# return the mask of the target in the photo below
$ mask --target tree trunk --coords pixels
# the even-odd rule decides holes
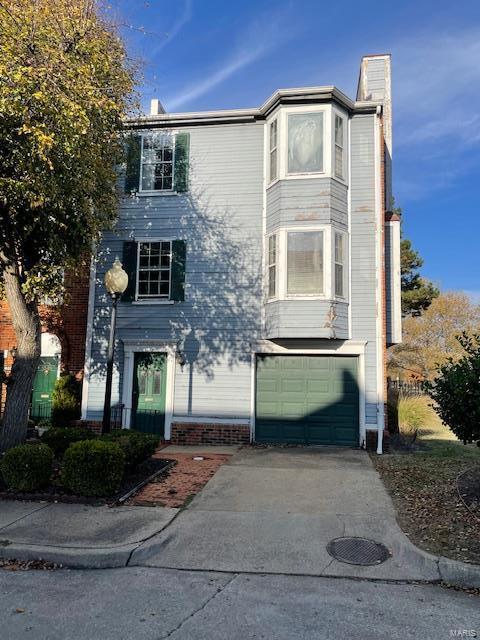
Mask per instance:
[[[10,263],[4,268],[3,275],[4,287],[12,318],[13,325],[17,341],[17,354],[7,384],[7,390],[6,403],[0,433],[0,453],[23,442],[26,436],[29,409],[31,398],[33,380],[36,372],[41,352],[41,326],[36,303],[27,303],[21,288],[21,280],[18,268],[15,264]]]

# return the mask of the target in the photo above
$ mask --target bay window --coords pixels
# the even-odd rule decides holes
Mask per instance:
[[[324,291],[324,231],[296,231],[287,233],[287,295],[322,295]]]
[[[323,172],[324,118],[323,112],[313,112],[311,113],[290,113],[288,116],[288,174]]]
[[[334,148],[334,154],[335,176],[344,179],[344,162],[343,158],[344,154],[344,121],[339,115],[335,115]]]
[[[268,298],[275,298],[277,290],[276,274],[277,268],[277,237],[275,234],[268,237],[268,254],[267,259],[268,275],[267,273],[268,281]]]
[[[272,182],[277,179],[278,175],[278,153],[277,149],[278,145],[278,129],[277,120],[274,120],[269,127],[269,181]]]
[[[344,281],[345,250],[344,235],[335,231],[334,238],[334,289],[336,297],[345,297],[344,288],[345,288]]]

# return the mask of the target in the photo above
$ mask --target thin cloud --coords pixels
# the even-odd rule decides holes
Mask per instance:
[[[239,40],[243,45],[232,55],[224,65],[211,72],[206,78],[198,82],[194,82],[192,85],[169,98],[165,101],[168,106],[169,110],[174,110],[206,94],[215,87],[224,82],[237,72],[273,50],[296,34],[293,29],[288,27],[286,12],[278,13],[275,19],[269,18],[269,28],[266,29],[264,20],[258,19],[244,32],[240,35]]]
[[[177,36],[182,30],[185,25],[192,19],[193,15],[192,0],[185,0],[182,14],[174,24],[170,30],[166,32],[164,41],[154,47],[149,55],[153,58],[163,49],[174,41]]]

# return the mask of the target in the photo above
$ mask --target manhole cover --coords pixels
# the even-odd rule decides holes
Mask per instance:
[[[380,564],[389,558],[390,554],[387,548],[383,545],[374,541],[358,537],[342,537],[331,540],[327,546],[327,550],[330,555],[337,560],[345,563],[366,566]]]

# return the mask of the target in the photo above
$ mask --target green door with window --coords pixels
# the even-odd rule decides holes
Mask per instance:
[[[144,432],[164,435],[166,390],[167,356],[163,353],[136,353],[134,363],[133,397],[132,402],[133,412],[131,425],[133,429]]]
[[[318,445],[359,446],[359,415],[358,358],[347,356],[326,356],[294,355],[271,356],[257,356],[256,379],[256,407],[255,440],[259,442],[274,442]]]
[[[34,379],[32,389],[32,397],[30,417],[36,421],[44,419],[49,419],[51,415],[51,410],[52,396],[58,375],[58,356],[52,356],[50,357],[41,357],[39,363]]]

